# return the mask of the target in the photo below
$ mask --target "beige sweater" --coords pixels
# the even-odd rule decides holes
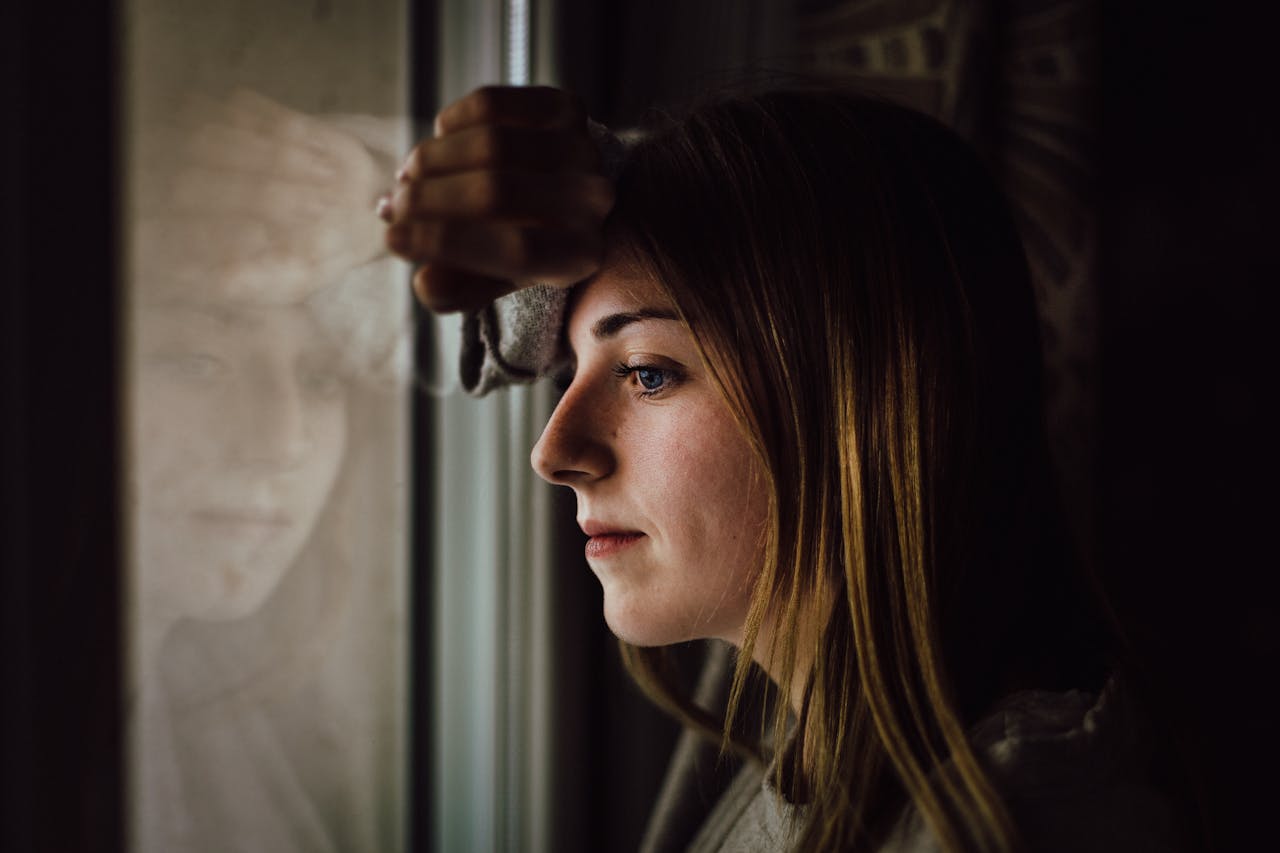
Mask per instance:
[[[1150,748],[1119,682],[1114,677],[1098,695],[1081,691],[1017,693],[1003,702],[971,731],[972,741],[1010,810],[1029,851],[1062,851],[1169,851],[1179,849],[1171,810],[1144,774]],[[746,853],[791,850],[805,819],[805,810],[790,803],[772,786],[766,769],[757,764],[742,767],[710,810],[691,808],[713,783],[706,780],[717,765],[704,754],[694,768],[687,741],[678,748],[663,796],[654,812],[642,850],[647,853],[687,850],[693,853]],[[880,853],[932,853],[942,849],[916,810],[906,811]],[[708,668],[724,667],[713,658]]]

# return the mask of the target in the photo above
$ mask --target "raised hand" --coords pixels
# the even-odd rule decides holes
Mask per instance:
[[[599,173],[599,159],[588,133],[585,113],[579,101],[568,93],[549,87],[484,87],[447,106],[437,117],[434,137],[418,143],[399,172],[396,191],[384,200],[379,212],[389,224],[385,243],[395,254],[423,265],[413,277],[415,294],[424,305],[440,312],[479,307],[506,293],[537,282],[568,287],[597,271],[603,249],[602,225],[614,201],[612,184]]]

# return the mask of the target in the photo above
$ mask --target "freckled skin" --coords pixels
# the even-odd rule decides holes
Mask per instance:
[[[601,318],[651,308],[672,310],[658,286],[621,267],[608,267],[578,293],[568,321],[568,338],[578,360],[574,378],[532,452],[533,467],[548,481],[573,488],[577,498],[579,523],[600,522],[617,531],[639,531],[645,535],[627,548],[588,561],[603,586],[605,618],[614,634],[636,645],[652,646],[714,636],[739,645],[760,556],[760,539],[767,510],[767,495],[757,462],[699,360],[691,333],[679,320],[645,319],[628,324],[611,336],[598,339],[592,329]],[[618,374],[618,365],[647,365],[657,370],[644,375],[650,381],[662,377],[656,394],[647,398],[639,373]]]

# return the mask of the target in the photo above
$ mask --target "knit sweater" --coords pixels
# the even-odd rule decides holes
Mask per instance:
[[[1027,691],[1010,696],[970,731],[971,742],[1009,809],[1028,850],[1055,853],[1073,851],[1169,851],[1178,849],[1173,817],[1167,803],[1145,776],[1150,749],[1122,685],[1114,677],[1100,693]],[[681,839],[669,836],[665,845],[646,847],[646,853],[687,848],[692,853],[759,853],[792,850],[806,819],[806,808],[789,803],[772,784],[772,774],[758,764],[744,767],[699,826],[686,847]],[[909,807],[894,827],[879,853],[934,853],[943,849],[917,810]]]

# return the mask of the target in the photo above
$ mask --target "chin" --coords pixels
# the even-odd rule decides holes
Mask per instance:
[[[620,640],[636,647],[654,647],[670,645],[700,638],[688,626],[671,619],[669,615],[655,612],[656,608],[637,607],[633,604],[626,605],[611,601],[611,597],[606,592],[604,607],[604,617],[609,630]]]

